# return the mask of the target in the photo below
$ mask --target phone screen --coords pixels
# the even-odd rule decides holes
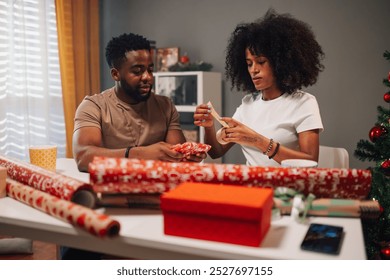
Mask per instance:
[[[306,250],[325,253],[330,254],[338,254],[340,250],[340,247],[343,234],[343,228],[339,226],[335,226],[329,225],[312,223],[309,228],[303,241],[301,245],[301,249]]]

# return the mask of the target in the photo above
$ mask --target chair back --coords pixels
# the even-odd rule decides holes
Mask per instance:
[[[343,148],[342,148],[323,146],[320,145],[319,154],[318,167],[321,168],[349,168],[349,155],[347,150]]]

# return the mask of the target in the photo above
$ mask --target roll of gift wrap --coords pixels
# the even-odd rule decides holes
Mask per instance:
[[[294,189],[304,195],[313,194],[318,198],[340,198],[363,199],[367,197],[371,186],[371,174],[370,170],[350,169],[302,168],[267,167],[263,167],[229,164],[203,164],[188,162],[175,163],[149,160],[96,157],[89,166],[90,180],[97,192],[146,192],[165,192],[184,182],[204,182],[217,184],[242,185],[252,187],[275,187],[282,186]]]
[[[58,198],[20,183],[11,179],[7,179],[6,186],[7,195],[34,208],[44,212],[56,218],[72,224],[85,230],[94,235],[101,237],[112,237],[118,235],[120,228],[120,224],[105,214],[100,214],[93,210],[76,204],[69,201]]]
[[[47,170],[29,163],[18,160],[5,157],[0,155],[0,166],[7,168],[8,177],[14,180],[62,199],[69,200],[84,206],[92,208],[95,206],[96,200],[96,196],[93,192],[92,186],[76,179]]]
[[[343,199],[327,199],[323,198],[321,199],[314,199],[310,205],[307,214],[313,216],[341,217],[349,217],[368,218],[375,219],[379,218],[381,212],[381,208],[378,201],[372,200],[365,200]],[[287,215],[291,214],[293,206],[292,204],[292,200],[286,201],[281,200],[277,198],[274,198],[274,205],[280,210],[282,215]]]

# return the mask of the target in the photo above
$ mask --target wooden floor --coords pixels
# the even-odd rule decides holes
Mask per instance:
[[[38,241],[33,241],[33,254],[26,254],[4,255],[0,255],[0,260],[56,260],[57,258],[57,249],[55,244],[51,244]]]

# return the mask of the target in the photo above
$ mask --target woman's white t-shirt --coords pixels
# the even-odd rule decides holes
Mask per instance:
[[[272,100],[264,101],[261,94],[254,98],[251,94],[246,95],[242,100],[242,104],[237,108],[233,118],[268,138],[270,138],[284,146],[295,150],[299,150],[298,133],[316,129],[323,130],[323,126],[317,101],[313,95],[302,91],[298,91],[293,94],[284,94],[277,98]],[[248,165],[253,166],[279,166],[279,163],[269,158],[261,151],[255,148],[247,146],[241,146]]]

